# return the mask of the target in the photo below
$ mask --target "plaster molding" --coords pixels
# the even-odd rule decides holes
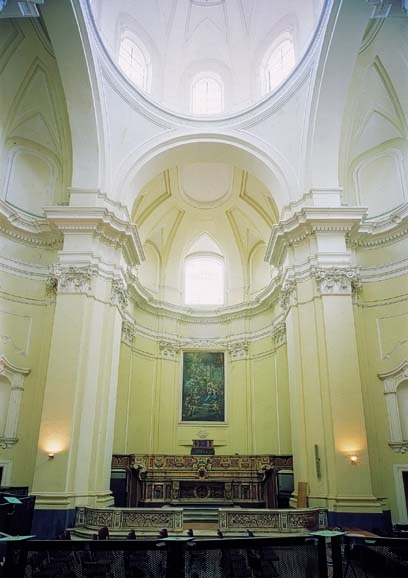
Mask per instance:
[[[26,278],[37,281],[42,281],[47,280],[49,273],[49,266],[41,265],[33,263],[29,263],[17,260],[4,256],[0,256],[0,271],[13,275]]]
[[[351,231],[348,235],[348,242],[352,247],[359,248],[373,248],[390,244],[398,241],[408,236],[408,202],[405,202],[389,212],[383,214],[372,218],[367,218],[363,220],[358,230]]]
[[[283,284],[279,296],[279,301],[281,309],[285,311],[288,311],[290,307],[297,305],[297,296],[296,291],[297,285],[295,279],[287,279]]]
[[[238,361],[247,359],[249,355],[249,344],[247,340],[242,341],[238,341],[230,342],[227,346],[231,359],[231,361]]]
[[[270,285],[249,301],[242,302],[235,305],[228,306],[203,308],[179,305],[160,300],[153,297],[141,284],[134,270],[129,268],[127,274],[130,296],[141,310],[157,315],[165,315],[175,320],[201,324],[222,323],[238,319],[246,318],[269,310],[277,300],[279,288],[278,282],[279,278],[275,277],[271,280]]]
[[[395,394],[398,386],[403,380],[408,379],[408,361],[404,360],[404,361],[394,368],[388,371],[379,373],[378,374],[379,379],[383,381],[384,385],[385,393],[391,393]]]
[[[144,259],[143,248],[135,225],[126,220],[119,218],[112,212],[104,207],[81,207],[70,206],[66,207],[49,207],[44,209],[48,220],[54,227],[66,235],[71,234],[90,234],[94,238],[98,238],[104,243],[111,246],[122,249],[128,265],[133,266],[140,264]]]
[[[406,420],[406,416],[401,416],[400,411],[397,394],[397,389],[401,382],[408,379],[408,361],[404,360],[397,366],[392,369],[385,372],[378,373],[378,377],[383,383],[387,412],[390,438],[389,445],[392,449],[398,453],[405,453],[408,449],[408,441],[403,439],[403,425],[401,422],[401,417]]]
[[[90,293],[92,289],[92,280],[97,274],[97,269],[94,265],[78,266],[73,266],[53,265],[51,268],[49,277],[47,281],[48,287],[58,293]]]
[[[311,267],[311,273],[317,283],[320,294],[324,295],[343,294],[350,294],[357,291],[361,288],[361,281],[358,272],[356,268],[346,268],[330,267],[326,268],[316,267]]]
[[[373,7],[372,8],[371,19],[378,19],[382,20],[386,18],[394,16],[399,18],[408,17],[408,4],[406,0],[366,0],[369,5]]]
[[[272,336],[275,342],[275,345],[278,346],[282,345],[287,342],[286,341],[286,323],[282,321],[282,322],[278,323],[273,326],[272,332]]]
[[[40,217],[36,218],[18,210],[0,198],[0,233],[18,242],[36,247],[50,249],[58,249],[62,247],[62,237],[61,233],[51,226],[46,219]]]
[[[130,346],[134,345],[133,344],[134,339],[136,335],[136,326],[133,322],[128,320],[129,319],[124,319],[122,322],[122,327],[121,338],[122,342]]]
[[[388,446],[392,449],[397,453],[403,454],[408,453],[408,441],[403,441],[401,442],[389,442]]]
[[[303,207],[288,218],[273,225],[264,260],[279,267],[283,261],[287,248],[300,243],[313,235],[319,234],[336,234],[340,233],[345,236],[357,228],[366,212],[366,208],[352,207]]]
[[[123,311],[127,308],[129,301],[129,297],[128,290],[126,285],[122,279],[116,279],[118,278],[112,280],[111,304],[115,306],[118,306],[121,311]]]
[[[176,342],[161,340],[159,343],[159,348],[160,356],[162,359],[174,361],[177,359],[177,355],[181,346]]]
[[[10,362],[3,353],[0,357],[0,374],[7,378],[10,383],[10,392],[6,416],[4,431],[0,433],[0,448],[5,449],[12,447],[18,441],[17,434],[17,429],[21,403],[24,389],[24,378],[32,371],[28,368],[19,367]]]

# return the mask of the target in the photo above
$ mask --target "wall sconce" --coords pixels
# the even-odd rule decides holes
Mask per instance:
[[[53,452],[48,452],[48,459],[50,460],[54,459],[55,455],[55,453]]]
[[[350,457],[350,461],[351,465],[357,465],[357,464],[359,460],[357,455],[351,455]]]

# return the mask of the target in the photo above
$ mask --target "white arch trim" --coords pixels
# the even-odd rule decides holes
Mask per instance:
[[[279,212],[298,194],[298,182],[294,171],[288,160],[277,151],[267,146],[265,142],[246,135],[244,140],[237,134],[197,133],[186,133],[175,136],[161,135],[156,139],[148,141],[141,147],[130,153],[118,169],[113,190],[117,191],[119,196],[116,200],[127,206],[130,212],[135,199],[140,191],[154,177],[169,167],[182,163],[205,162],[220,162],[229,163],[244,169],[264,183],[271,193],[278,208]]]

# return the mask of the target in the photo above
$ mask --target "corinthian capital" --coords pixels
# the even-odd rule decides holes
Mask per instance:
[[[358,291],[361,286],[361,282],[357,270],[353,268],[339,268],[331,267],[329,268],[315,268],[312,270],[312,274],[316,280],[319,290],[321,294],[350,294],[354,291]]]
[[[92,277],[97,273],[92,266],[86,266],[82,267],[76,266],[69,266],[55,265],[51,268],[47,283],[50,288],[61,293],[87,293],[91,291],[92,285]]]

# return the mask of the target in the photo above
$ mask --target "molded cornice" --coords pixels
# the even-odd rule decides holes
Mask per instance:
[[[354,247],[372,247],[384,245],[400,240],[408,234],[408,203],[403,203],[392,211],[377,217],[364,220],[358,230],[352,231],[348,236],[349,243]]]
[[[59,249],[62,245],[62,236],[60,232],[51,226],[46,218],[35,218],[23,213],[4,201],[0,199],[0,232],[18,242],[43,248]]]
[[[265,260],[278,267],[283,261],[285,250],[290,246],[300,242],[314,234],[319,233],[331,233],[340,232],[346,234],[357,228],[366,212],[366,208],[350,207],[320,208],[319,207],[304,207],[285,220],[272,226],[272,231],[265,256]]]
[[[101,239],[104,243],[123,248],[127,263],[131,266],[135,266],[141,263],[144,259],[143,248],[135,225],[126,220],[122,220],[113,213],[105,208],[99,207],[81,207],[69,206],[67,207],[49,207],[45,209],[48,221],[57,229],[65,234],[81,234],[79,233],[91,234]]]

